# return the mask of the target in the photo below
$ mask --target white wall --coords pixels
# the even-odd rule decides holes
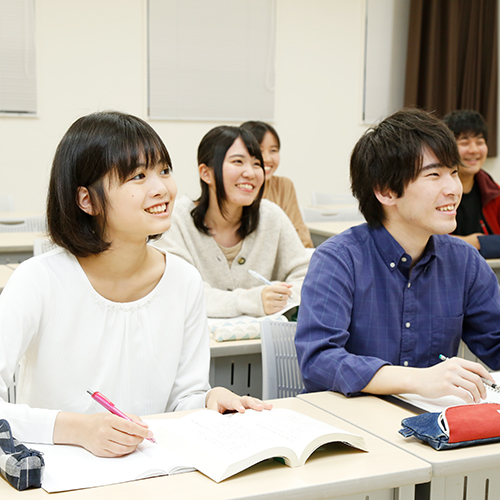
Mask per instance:
[[[0,117],[0,193],[13,193],[16,209],[43,210],[51,162],[56,146],[67,128],[78,117],[98,110],[115,109],[147,118],[147,77],[146,0],[36,0],[38,103],[38,118]],[[348,158],[353,145],[364,129],[361,123],[364,7],[364,0],[277,0],[277,57],[276,126],[282,140],[282,156],[281,173],[292,178],[296,185],[300,203],[308,204],[311,189],[346,192],[348,188]],[[171,154],[179,190],[195,197],[198,193],[196,150],[201,137],[218,122],[181,122],[151,121],[152,126],[160,133]]]
[[[60,138],[76,118],[97,110],[116,109],[147,119],[147,73],[146,0],[36,0],[38,103],[38,118],[0,117],[0,194],[13,193],[16,209],[43,210],[51,161]],[[282,161],[279,172],[293,179],[301,205],[309,204],[311,190],[347,193],[349,189],[348,168],[350,151],[366,127],[362,122],[364,19],[365,0],[277,0],[276,127],[282,139]],[[195,197],[199,193],[195,151],[201,138],[210,128],[220,123],[150,121],[165,142],[172,156],[179,192]]]

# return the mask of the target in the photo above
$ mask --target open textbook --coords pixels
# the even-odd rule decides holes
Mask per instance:
[[[455,396],[446,396],[433,399],[427,398],[414,394],[402,394],[396,395],[394,397],[419,409],[431,412],[441,412],[448,407],[466,404],[464,400]],[[500,392],[486,385],[487,398],[481,402],[485,403],[500,403]],[[491,374],[497,384],[500,384],[500,372],[492,372]]]
[[[274,409],[269,411],[257,412],[249,409],[243,414],[222,415],[212,410],[200,410],[178,418],[145,420],[154,434],[158,445],[144,441],[134,453],[121,458],[99,458],[79,447],[59,445],[31,445],[44,453],[46,466],[41,486],[49,493],[125,482],[148,477],[198,470],[215,481],[219,482],[265,459],[281,456],[287,465],[294,467],[302,465],[315,450],[324,444],[332,442],[341,442],[367,452],[363,438],[292,410],[284,409]]]

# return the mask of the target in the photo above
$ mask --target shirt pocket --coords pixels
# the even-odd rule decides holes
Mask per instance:
[[[439,360],[439,355],[442,354],[449,357],[455,356],[458,352],[460,341],[462,336],[464,315],[463,314],[457,317],[433,317],[432,320],[431,345],[430,356],[428,362],[429,366],[435,365]]]

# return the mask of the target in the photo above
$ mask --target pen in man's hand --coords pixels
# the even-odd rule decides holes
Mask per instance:
[[[483,383],[496,391],[500,392],[500,386],[495,383],[494,383],[489,380],[482,377],[480,377]],[[449,359],[448,357],[447,357],[440,353],[439,358],[441,361],[445,361]]]
[[[134,422],[131,418],[117,408],[110,400],[100,393],[87,390],[87,391],[95,401],[113,414],[118,416],[124,419]],[[152,437],[150,438],[145,438],[149,441],[156,444],[156,440]]]
[[[248,270],[249,274],[250,274],[257,279],[261,281],[267,285],[272,285],[272,282],[267,279],[257,272],[252,270]]]

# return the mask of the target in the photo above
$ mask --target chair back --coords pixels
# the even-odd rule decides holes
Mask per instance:
[[[297,323],[295,322],[278,322],[264,320],[261,325],[262,359],[263,381],[263,400],[289,397],[293,397],[300,393],[304,388],[297,357],[294,341]]]
[[[44,253],[48,252],[56,248],[58,248],[58,246],[52,243],[49,238],[35,238],[33,242],[33,252],[34,256],[40,255]]]
[[[45,215],[41,215],[39,216],[33,216],[27,217],[22,220],[10,222],[0,222],[0,233],[5,232],[45,232],[47,228]]]

